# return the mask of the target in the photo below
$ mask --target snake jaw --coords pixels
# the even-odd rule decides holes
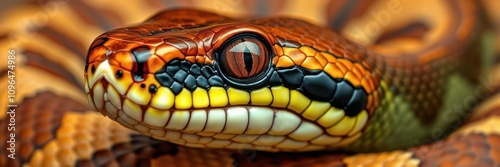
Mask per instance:
[[[250,92],[246,96],[236,89],[230,88],[226,89],[214,87],[211,92],[205,92],[207,96],[220,97],[222,93],[228,96],[224,106],[218,107],[179,109],[177,107],[189,101],[193,106],[203,102],[203,100],[193,101],[191,93],[186,90],[175,96],[168,88],[160,87],[150,98],[138,97],[134,98],[134,94],[145,94],[138,83],[131,82],[127,87],[124,92],[120,92],[117,86],[124,85],[113,74],[116,69],[105,60],[97,65],[95,73],[86,75],[86,79],[89,90],[88,97],[91,105],[98,111],[128,128],[155,138],[186,146],[197,147],[244,149],[255,149],[265,151],[308,151],[339,147],[350,143],[359,137],[369,115],[364,111],[356,117],[350,117],[345,115],[343,110],[332,107],[327,103],[322,103],[309,100],[299,92],[282,86],[267,88]],[[287,97],[283,99],[262,98],[267,93],[283,95],[275,96],[271,95],[266,97]],[[143,103],[135,98],[149,99]],[[231,103],[240,105],[229,105],[229,98]],[[168,107],[161,105],[171,103]]]

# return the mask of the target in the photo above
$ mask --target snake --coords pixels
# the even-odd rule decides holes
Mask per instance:
[[[493,1],[406,1],[402,0],[356,1],[221,1],[212,3],[203,1],[141,1],[121,2],[73,1],[56,0],[24,4],[5,15],[7,25],[0,26],[0,46],[8,55],[0,70],[2,84],[10,91],[2,91],[1,104],[7,108],[0,115],[1,138],[0,166],[500,166],[499,99],[500,81],[495,64],[500,50],[492,42],[500,32]]]

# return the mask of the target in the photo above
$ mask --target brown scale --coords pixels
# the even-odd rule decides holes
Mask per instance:
[[[93,153],[92,159],[79,160],[75,164],[75,166],[131,166],[129,165],[138,166],[151,166],[151,159],[157,158],[161,156],[171,156],[167,154],[175,155],[178,151],[176,145],[166,142],[153,139],[146,136],[136,134],[131,136],[131,141],[124,143],[117,143],[113,145],[110,149],[99,150]]]
[[[0,164],[6,164],[6,166],[18,166],[28,161],[34,151],[34,150],[42,148],[45,144],[51,140],[55,139],[55,133],[60,125],[65,112],[70,111],[77,111],[81,112],[88,109],[86,104],[80,103],[68,98],[59,96],[49,92],[45,93],[41,93],[32,98],[28,98],[20,105],[16,109],[16,113],[15,117],[16,121],[16,130],[15,128],[16,136],[16,160],[6,159],[8,152],[3,149],[0,152]],[[11,134],[7,130],[8,121],[4,119],[0,121],[0,126],[2,134]],[[0,135],[0,140],[7,141],[7,135]],[[1,148],[7,148],[6,142],[1,142],[0,145]]]
[[[442,141],[440,141],[430,146],[421,146],[410,150],[414,152],[414,157],[422,160],[420,165],[425,167],[430,166],[500,166],[500,134],[494,134],[486,135],[484,134],[471,134],[467,135],[454,136]]]
[[[309,153],[292,153],[276,154],[261,152],[250,152],[246,154],[234,154],[235,159],[234,163],[241,167],[263,166],[268,167],[290,167],[313,166],[321,166],[338,167],[342,167],[346,166],[342,161],[348,155],[340,154],[321,154],[321,152]]]

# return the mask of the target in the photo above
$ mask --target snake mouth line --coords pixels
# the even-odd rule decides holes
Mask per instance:
[[[115,85],[107,74],[101,74],[87,81],[89,102],[98,111],[128,128],[149,136],[181,145],[206,148],[253,149],[265,151],[307,151],[337,148],[351,143],[362,135],[361,131],[366,122],[366,114],[353,118],[342,115],[343,111],[335,111],[331,114],[324,113],[324,117],[333,122],[329,127],[324,127],[316,121],[304,119],[301,115],[287,109],[259,106],[235,106],[180,110],[174,109],[158,109],[148,104],[140,105],[118,91]],[[330,129],[337,129],[332,135]]]

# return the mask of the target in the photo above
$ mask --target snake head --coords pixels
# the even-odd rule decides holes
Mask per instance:
[[[210,13],[194,10],[181,9],[162,12],[141,24],[106,32],[95,39],[89,50],[85,72],[86,90],[90,105],[110,118],[129,128],[155,138],[187,146],[198,147],[244,149],[252,149],[268,151],[306,151],[340,147],[351,143],[360,137],[371,113],[375,107],[372,96],[375,90],[374,81],[368,68],[346,57],[334,55],[336,49],[341,48],[350,51],[355,49],[340,47],[327,49],[311,40],[314,36],[319,38],[320,34],[309,34],[304,32],[324,33],[338,41],[323,41],[331,46],[340,45],[350,45],[340,39],[334,33],[304,22],[285,18],[251,21],[238,21]]]

